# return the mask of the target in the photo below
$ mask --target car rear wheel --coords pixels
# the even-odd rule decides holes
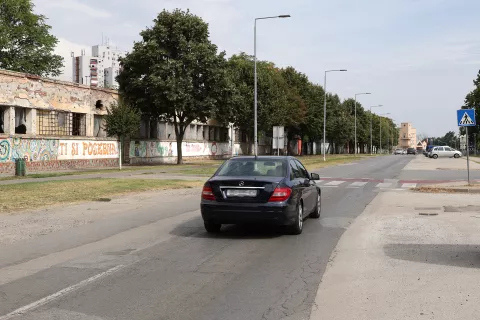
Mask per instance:
[[[221,226],[221,224],[209,222],[204,222],[204,224],[205,228],[208,233],[216,233],[220,232]]]
[[[459,158],[461,156],[459,154],[455,154],[454,157],[455,158]]]
[[[316,219],[320,218],[321,212],[321,195],[319,194],[318,193],[316,205],[314,210],[310,215],[311,218],[315,218]]]
[[[437,156],[439,155],[436,154],[432,155],[433,160],[434,159],[437,159],[439,157]]]
[[[303,229],[303,204],[301,203],[299,203],[296,214],[295,222],[294,224],[290,226],[290,233],[294,235],[298,235],[302,233]]]

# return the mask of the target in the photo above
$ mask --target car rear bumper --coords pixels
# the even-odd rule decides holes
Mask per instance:
[[[202,201],[201,206],[201,212],[203,220],[207,222],[223,224],[259,223],[266,223],[280,225],[289,225],[295,222],[296,215],[295,208],[289,204],[281,203],[244,204],[240,203],[216,203],[214,202]]]

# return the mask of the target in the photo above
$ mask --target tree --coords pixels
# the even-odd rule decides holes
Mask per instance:
[[[304,121],[305,113],[305,104],[296,87],[289,83],[290,78],[285,76],[288,73],[295,72],[293,68],[287,71],[276,67],[273,63],[266,61],[257,61],[257,77],[258,81],[257,98],[258,131],[267,133],[267,135],[271,135],[272,127],[277,125],[284,126],[288,128],[296,128]],[[254,114],[254,63],[253,58],[244,53],[230,57],[227,63],[229,82],[234,84],[235,88],[234,92],[231,96],[230,107],[216,114],[217,118],[226,119],[247,133],[253,142]]]
[[[138,131],[139,125],[140,127],[141,115],[138,110],[134,109],[124,102],[121,101],[118,103],[111,104],[110,109],[107,109],[107,114],[105,118],[105,129],[108,136],[113,137],[118,137],[120,140],[120,167],[121,169],[121,164],[123,144],[124,139],[135,135]]]
[[[214,112],[219,109],[222,102],[225,98],[227,84],[225,53],[217,54],[217,47],[209,41],[208,25],[200,18],[188,12],[177,9],[172,12],[162,11],[154,21],[153,27],[148,28],[140,33],[142,40],[134,44],[133,51],[121,60],[122,71],[117,78],[120,86],[120,91],[131,105],[141,110],[142,114],[149,117],[173,122],[177,141],[178,164],[182,164],[182,144],[186,128],[194,121],[206,122],[210,118],[214,118]],[[229,107],[225,105],[220,107]]]
[[[28,73],[44,77],[49,76],[57,76],[61,74],[61,69],[63,66],[63,57],[53,54],[53,52],[58,41],[57,38],[49,33],[51,27],[45,23],[46,17],[42,15],[35,14],[33,11],[34,6],[31,0],[2,0],[0,3],[0,68],[15,71]]]

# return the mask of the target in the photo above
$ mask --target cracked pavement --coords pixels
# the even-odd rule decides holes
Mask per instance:
[[[331,262],[333,251],[343,233],[379,192],[368,186],[364,188],[340,189],[322,188],[322,216],[320,220],[310,219],[305,221],[303,233],[299,236],[285,235],[280,228],[264,226],[225,226],[219,235],[209,235],[205,232],[199,210],[199,190],[187,190],[166,196],[159,193],[123,198],[121,211],[117,215],[112,210],[97,220],[92,219],[86,224],[73,224],[69,227],[0,247],[0,320],[17,319],[141,320],[154,319],[211,320],[280,319],[293,320],[308,319],[325,269]],[[366,177],[388,179],[396,178],[407,163],[414,158],[388,156],[363,160],[347,166],[325,168],[316,172],[326,177]],[[11,317],[5,315],[93,277],[94,280],[81,287]],[[48,214],[84,212],[98,208],[108,211],[109,203],[92,203],[68,207],[51,209]],[[97,279],[105,271],[108,275]],[[109,270],[124,265],[114,272]]]

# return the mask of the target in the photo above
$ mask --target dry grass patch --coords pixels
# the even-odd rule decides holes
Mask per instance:
[[[0,212],[9,212],[61,204],[69,204],[78,202],[103,200],[109,196],[119,195],[134,192],[140,192],[158,190],[190,188],[199,187],[204,183],[200,181],[172,180],[142,179],[83,179],[81,180],[34,182],[0,186]]]
[[[318,155],[316,156],[310,156],[298,157],[308,170],[312,170],[319,169],[324,167],[336,165],[349,163],[359,161],[363,159],[378,156],[376,155],[371,156],[369,155],[326,155],[326,161],[323,161],[323,155]]]

